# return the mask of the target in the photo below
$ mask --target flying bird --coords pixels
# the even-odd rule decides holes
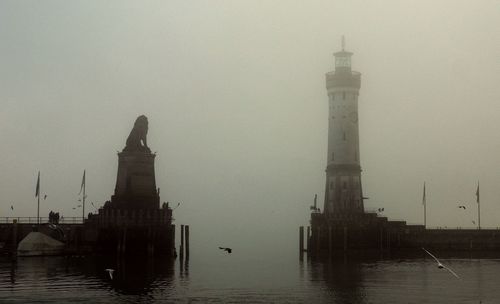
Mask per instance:
[[[77,207],[81,207],[83,205],[77,205]]]
[[[107,271],[109,275],[111,280],[113,280],[113,272],[116,270],[112,269],[105,269],[105,271]]]
[[[232,251],[232,250],[233,249],[224,247],[220,247],[218,248],[224,251],[225,251],[230,254]]]
[[[12,204],[11,206],[11,210],[13,210],[14,209]]]
[[[445,269],[447,270],[456,277],[459,278],[459,277],[454,271],[447,267],[442,264],[437,258],[424,248],[422,247],[423,250],[433,258],[437,263],[437,267],[441,269]]]
[[[461,208],[465,210],[467,208],[465,206],[461,205],[459,205],[458,208]]]
[[[45,194],[44,197],[44,199],[45,201],[48,195]]]
[[[384,208],[378,208],[378,212],[383,212],[384,210]]]
[[[473,219],[472,222],[475,226],[476,224],[476,223]]]
[[[175,210],[178,206],[179,207],[181,203],[179,202],[176,207],[175,207],[171,210]]]

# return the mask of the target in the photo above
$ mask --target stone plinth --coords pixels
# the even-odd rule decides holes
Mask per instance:
[[[147,151],[124,151],[118,154],[119,160],[116,186],[115,192],[111,200],[111,207],[118,209],[159,209],[159,197],[156,186],[155,178],[154,163],[155,155]]]

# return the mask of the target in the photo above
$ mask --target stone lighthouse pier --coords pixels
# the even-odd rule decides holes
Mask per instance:
[[[353,54],[345,50],[344,40],[342,42],[342,50],[335,53],[335,70],[326,74],[326,85],[328,100],[328,139],[325,192],[323,210],[316,206],[316,199],[311,213],[310,224],[305,235],[304,226],[299,229],[299,249],[301,256],[305,250],[311,256],[327,255],[332,256],[339,253],[343,255],[347,252],[367,253],[372,252],[406,252],[424,255],[423,247],[435,250],[458,252],[486,252],[500,257],[500,229],[434,229],[427,229],[425,225],[409,225],[404,221],[391,221],[376,213],[365,212],[361,178],[358,115],[358,98],[361,85],[361,74],[351,70],[351,58]]]
[[[96,253],[126,255],[166,255],[175,256],[175,227],[172,223],[172,208],[166,203],[160,204],[160,195],[159,190],[156,186],[154,162],[156,155],[152,153],[147,144],[148,121],[145,116],[139,116],[135,122],[134,126],[127,139],[125,148],[118,155],[118,169],[115,189],[111,199],[98,209],[96,214],[89,213],[87,218],[81,217],[55,219],[22,217],[16,218],[0,218],[0,253],[8,253],[15,257],[19,242],[34,230],[38,231],[64,244],[64,254],[81,254]],[[187,224],[181,232],[186,232],[186,242],[180,245],[188,252],[189,228]],[[85,207],[85,194],[82,201]]]

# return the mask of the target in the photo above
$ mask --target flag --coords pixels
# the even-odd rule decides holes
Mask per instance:
[[[423,190],[423,195],[422,204],[425,205],[426,205],[426,188],[425,183],[424,181]]]
[[[477,200],[476,200],[479,205],[480,200],[479,185],[479,181],[478,184],[476,192],[476,196]]]
[[[84,171],[83,177],[82,179],[81,188],[79,194],[81,194],[83,187],[84,189],[85,183],[85,169]]]
[[[39,170],[38,175],[36,187],[35,197],[39,197],[40,187],[40,172]]]

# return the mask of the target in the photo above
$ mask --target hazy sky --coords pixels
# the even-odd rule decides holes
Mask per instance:
[[[191,224],[193,237],[200,243],[235,242],[241,245],[296,241],[298,226],[307,224],[313,195],[324,196],[328,114],[324,74],[334,69],[332,53],[340,49],[340,35],[346,35],[346,49],[353,52],[353,69],[362,73],[359,108],[362,178],[366,209],[385,208],[387,217],[422,223],[422,183],[427,181],[428,219],[429,226],[471,226],[476,216],[475,193],[477,180],[481,180],[482,226],[500,226],[500,1],[97,1],[1,1],[0,6],[0,216],[36,216],[35,184],[37,170],[42,172],[42,192],[48,195],[40,210],[45,217],[51,209],[65,216],[80,216],[76,207],[83,169],[87,170],[88,201],[100,206],[113,195],[117,166],[117,152],[122,150],[135,118],[144,113],[149,119],[148,145],[156,152],[156,178],[162,201],[183,202],[173,213],[177,224]],[[471,206],[465,212],[457,208],[458,202]]]

